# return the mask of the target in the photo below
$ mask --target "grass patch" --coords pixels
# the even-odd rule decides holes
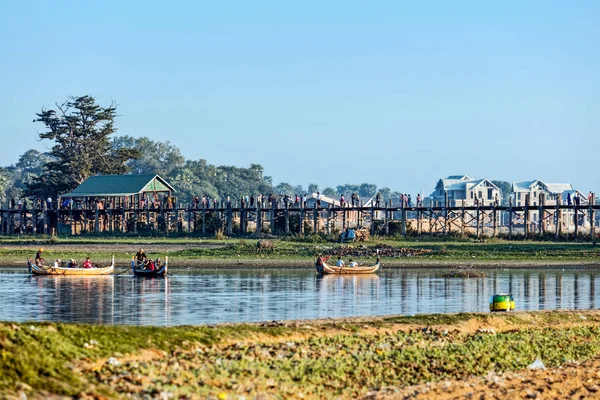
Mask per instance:
[[[480,376],[492,371],[520,370],[539,357],[550,368],[569,360],[582,361],[600,354],[600,312],[537,312],[539,313],[426,315],[411,317],[389,317],[359,322],[348,321],[327,323],[277,323],[165,328],[36,323],[32,324],[0,323],[0,395],[14,393],[15,387],[31,386],[30,394],[51,394],[73,396],[83,393],[98,394],[111,398],[126,396],[155,397],[166,391],[176,396],[215,397],[221,394],[253,397],[259,394],[271,394],[283,397],[296,396],[299,392],[308,397],[355,397],[365,393],[367,389],[393,385],[403,386],[444,379],[461,379],[472,375]],[[501,320],[510,330],[494,334],[471,331],[464,334],[450,327],[473,322],[483,325]],[[144,348],[158,351],[162,355],[149,359],[135,358]],[[391,329],[399,324],[408,324],[418,329]],[[118,359],[117,363],[105,362],[110,356]]]

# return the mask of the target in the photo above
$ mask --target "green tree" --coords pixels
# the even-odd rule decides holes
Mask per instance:
[[[169,176],[173,171],[184,166],[186,161],[179,148],[167,142],[154,141],[146,137],[134,138],[130,136],[122,136],[114,139],[113,146],[117,149],[126,149],[139,151],[140,155],[137,159],[131,159],[125,163],[133,174],[156,174],[165,177]]]
[[[323,190],[323,194],[330,197],[336,197],[336,193],[335,189],[331,188],[332,187],[328,187]]]
[[[377,193],[377,186],[373,184],[363,183],[359,185],[359,194],[362,199],[365,199],[365,201],[373,196]]]
[[[283,195],[288,194],[286,195],[292,196],[296,193],[294,193],[294,188],[291,184],[283,182],[273,187],[274,192],[277,194]]]
[[[383,201],[387,203],[388,203],[391,198],[391,193],[392,195],[391,189],[387,187],[382,187],[384,188],[379,189],[379,194],[380,192]]]
[[[33,183],[27,185],[27,195],[40,197],[55,196],[73,189],[84,181],[90,176],[97,174],[119,174],[127,172],[126,162],[139,156],[139,151],[131,149],[114,149],[111,137],[117,130],[114,123],[116,116],[116,107],[114,103],[106,107],[99,106],[93,97],[87,95],[80,97],[72,97],[62,104],[56,104],[56,109],[42,109],[34,121],[43,123],[47,130],[39,134],[40,139],[53,141],[54,145],[50,152],[51,160],[45,164],[43,174],[35,179]]]
[[[352,195],[352,193],[358,193],[359,191],[359,186],[357,185],[349,184],[345,184],[343,185],[338,185],[337,187],[337,191],[341,196],[342,194],[347,197],[348,197]]]
[[[8,196],[6,193],[7,190],[10,186],[10,176],[6,169],[4,168],[0,168],[0,202],[4,203],[8,200]]]
[[[319,191],[319,188],[317,184],[312,183],[308,185],[308,193],[315,193]]]

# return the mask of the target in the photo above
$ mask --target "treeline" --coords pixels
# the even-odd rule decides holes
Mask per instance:
[[[106,107],[99,106],[92,96],[72,97],[52,109],[42,109],[33,122],[41,122],[47,130],[39,134],[40,139],[52,142],[51,151],[43,153],[36,150],[27,150],[15,164],[0,168],[0,200],[4,203],[10,200],[32,201],[39,199],[53,198],[72,190],[92,175],[128,173],[139,174],[157,174],[164,178],[176,188],[179,201],[188,202],[195,196],[237,199],[250,194],[302,195],[319,191],[325,195],[333,197],[355,193],[365,200],[380,192],[384,200],[398,199],[401,193],[386,187],[378,189],[376,185],[367,183],[342,185],[320,189],[317,184],[310,184],[306,187],[284,183],[273,185],[271,176],[265,176],[263,166],[254,163],[247,168],[231,166],[218,166],[210,164],[204,159],[186,160],[179,148],[167,142],[154,141],[146,137],[115,136],[116,105],[112,104]]]

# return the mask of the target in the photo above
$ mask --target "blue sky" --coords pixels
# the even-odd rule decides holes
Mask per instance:
[[[42,150],[50,145],[36,140],[43,127],[31,122],[41,107],[64,101],[69,95],[93,94],[103,105],[115,100],[120,116],[117,121],[119,133],[175,143],[188,159],[206,158],[210,163],[243,166],[259,162],[276,183],[317,184],[322,188],[339,184],[368,182],[405,192],[431,192],[438,178],[455,173],[511,181],[540,179],[550,182],[570,182],[583,191],[600,191],[597,155],[600,145],[600,1],[569,1],[489,2],[476,1],[366,2],[195,2],[49,1],[3,2],[0,13],[0,166],[14,163],[29,147]]]

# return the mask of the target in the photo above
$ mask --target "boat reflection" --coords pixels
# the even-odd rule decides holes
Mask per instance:
[[[326,275],[318,278],[312,270],[208,270],[180,273],[170,277],[141,279],[128,275],[104,276],[30,276],[23,273],[0,273],[0,291],[3,295],[3,305],[0,309],[0,320],[31,321],[56,321],[113,324],[158,325],[206,324],[211,323],[303,319],[377,315],[464,312],[488,312],[490,295],[505,292],[513,294],[518,310],[539,310],[595,308],[599,294],[597,282],[600,277],[600,271],[573,268],[538,270],[488,270],[485,277],[469,278],[446,277],[439,270],[386,270],[370,275]]]

